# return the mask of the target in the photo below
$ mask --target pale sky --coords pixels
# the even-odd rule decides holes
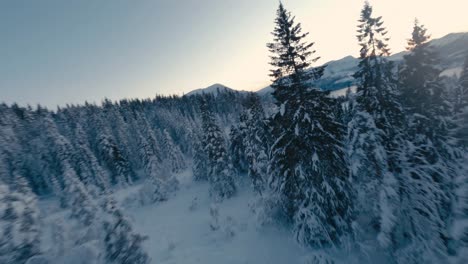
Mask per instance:
[[[80,0],[75,1],[53,0],[1,0],[0,5],[0,102],[27,104],[42,104],[52,108],[68,103],[99,102],[105,97],[115,100],[125,98],[147,98],[159,94],[181,94],[216,83],[221,83],[238,90],[257,90],[269,85],[269,54],[265,44],[270,42],[278,0]],[[322,57],[318,64],[350,55],[357,56],[359,49],[355,36],[357,22],[364,0],[283,0],[285,7],[302,23],[304,31],[310,32],[308,40],[316,43],[317,54]],[[394,53],[403,50],[415,17],[425,24],[432,36],[436,39],[449,33],[468,31],[467,0],[370,0],[375,15],[382,16],[391,38],[390,45]]]

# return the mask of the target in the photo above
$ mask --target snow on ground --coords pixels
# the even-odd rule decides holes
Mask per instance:
[[[149,237],[145,244],[146,249],[152,259],[152,263],[183,264],[199,263],[208,264],[214,263],[233,264],[265,264],[304,263],[304,259],[310,251],[302,248],[294,242],[290,232],[274,227],[259,227],[256,222],[254,214],[248,205],[255,199],[248,186],[241,187],[239,193],[234,197],[219,204],[219,216],[220,229],[213,231],[210,227],[210,207],[212,203],[208,193],[209,188],[208,183],[195,183],[187,179],[187,174],[183,174],[181,180],[181,186],[177,194],[167,201],[158,204],[129,209],[125,210],[132,220],[136,231]],[[198,205],[191,209],[195,198]],[[121,196],[122,192],[115,195]]]
[[[335,98],[337,97],[344,96],[345,96],[348,89],[349,88],[345,88],[337,90],[331,92],[330,95]],[[351,92],[354,93],[356,92],[357,86],[351,86]]]
[[[212,264],[311,264],[311,256],[315,253],[310,249],[302,247],[295,242],[291,231],[275,225],[265,226],[260,226],[251,205],[257,200],[249,184],[241,184],[235,196],[215,205],[209,195],[209,184],[205,182],[193,182],[191,171],[186,171],[176,176],[180,183],[179,190],[166,201],[150,205],[141,206],[136,203],[125,203],[130,199],[140,190],[144,183],[140,182],[132,186],[115,189],[112,194],[132,223],[134,230],[140,234],[149,237],[143,244],[153,263],[164,264],[193,264],[197,263]],[[57,197],[49,197],[40,200],[39,205],[43,218],[44,227],[42,248],[44,252],[60,254],[59,258],[50,263],[88,263],[85,256],[93,255],[93,259],[103,253],[96,251],[98,247],[91,243],[77,247],[72,244],[78,237],[69,237],[86,235],[75,228],[79,222],[69,218],[69,210],[61,209]],[[209,211],[213,206],[219,209],[219,229],[213,231],[210,225],[214,221]],[[65,235],[63,243],[54,241],[53,234],[61,234]],[[342,261],[334,263],[350,263],[350,259],[344,260],[336,255]]]
[[[452,68],[444,70],[441,74],[440,72],[440,76],[445,76],[450,77],[454,76],[458,78],[461,74],[463,69],[462,67],[454,67],[456,68]]]

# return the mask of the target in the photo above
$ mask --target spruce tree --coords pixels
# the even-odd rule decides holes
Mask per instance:
[[[430,38],[424,26],[419,24],[418,20],[416,20],[413,29],[412,37],[408,42],[407,50],[411,52],[404,56],[404,63],[399,73],[401,86],[401,98],[406,112],[412,114],[416,113],[428,117],[438,117],[448,114],[448,106],[444,101],[444,88],[439,77],[442,70],[437,66],[438,56],[428,42]],[[431,120],[431,124],[421,124],[421,126],[426,126],[426,131],[420,131],[432,137],[429,133],[436,133],[438,123],[434,124]]]
[[[96,187],[101,191],[106,191],[109,187],[109,176],[107,172],[103,169],[94,153],[92,152],[88,141],[87,136],[80,124],[77,124],[74,135],[76,143],[77,155],[74,156],[74,160],[73,162],[77,164],[77,172],[81,180],[85,186],[89,189]]]
[[[66,187],[65,191],[67,195],[68,205],[71,209],[71,216],[79,221],[84,227],[88,227],[94,222],[98,208],[94,201],[94,199],[89,193],[84,184],[78,178],[72,169],[67,169],[63,175]]]
[[[194,179],[198,181],[204,180],[208,180],[208,163],[207,165],[208,160],[207,156],[202,145],[202,139],[196,134],[192,136],[193,144],[193,163],[192,167],[193,175]]]
[[[406,116],[405,143],[403,164],[400,182],[401,218],[402,224],[398,226],[399,248],[397,252],[399,263],[417,263],[433,261],[446,261],[448,234],[448,221],[450,217],[452,204],[453,165],[451,159],[451,154],[453,150],[448,141],[448,117],[449,109],[445,99],[444,88],[440,80],[441,71],[437,66],[437,55],[428,43],[429,38],[424,27],[416,20],[413,29],[412,37],[408,42],[408,49],[411,53],[404,57],[404,64],[400,71],[400,85],[402,92],[402,102]]]
[[[110,214],[110,219],[104,222],[104,229],[105,235],[104,239],[105,249],[105,258],[108,263],[123,264],[146,264],[150,263],[150,259],[142,247],[142,242],[147,239],[147,238],[134,232],[131,224],[118,208],[115,207],[115,202],[109,201],[106,206],[105,211]]]
[[[259,98],[258,95],[251,93],[247,98],[246,105],[246,109],[244,114],[245,118],[241,120],[240,127],[245,127],[246,133],[243,139],[243,143],[245,150],[245,155],[248,165],[248,174],[253,186],[255,192],[262,196],[266,186],[269,155],[269,147],[271,144],[271,139],[268,134],[268,126],[264,111]]]
[[[154,150],[149,141],[141,134],[138,136],[139,156],[143,163],[145,174],[146,172],[146,177],[150,179],[155,178],[161,177],[163,173],[162,162],[161,158],[159,158],[154,152]]]
[[[181,172],[186,169],[187,166],[186,166],[184,158],[182,153],[180,149],[174,142],[171,136],[167,130],[166,128],[163,132],[163,144],[166,155],[169,160],[170,165],[172,173],[177,173]]]
[[[271,152],[271,175],[269,184],[279,200],[280,210],[293,225],[296,239],[303,244],[319,247],[340,246],[342,237],[349,233],[351,221],[351,209],[347,166],[343,150],[344,126],[335,119],[332,109],[332,100],[327,93],[311,87],[310,81],[317,79],[323,74],[323,68],[309,68],[309,66],[319,58],[311,58],[315,51],[311,50],[313,43],[307,43],[304,39],[309,33],[302,33],[301,25],[295,23],[289,12],[280,3],[277,13],[276,26],[273,32],[274,42],[267,45],[273,54],[271,63],[275,68],[270,72],[273,79],[274,96],[279,109],[272,120],[274,142]]]
[[[245,119],[245,115],[241,114],[240,118],[240,122],[238,126],[232,125],[230,131],[229,135],[230,137],[229,152],[232,162],[234,168],[238,174],[244,174],[247,170],[247,162],[245,156],[245,147],[243,141],[246,135]]]
[[[0,263],[24,263],[30,258],[36,255],[40,254],[40,247],[39,213],[37,208],[35,195],[33,194],[23,178],[17,178],[17,184],[22,186],[17,191],[0,182]]]
[[[98,139],[98,147],[100,151],[100,157],[104,160],[107,167],[111,172],[111,177],[110,182],[114,185],[120,185],[124,186],[132,182],[132,172],[128,160],[110,135],[106,131],[102,131]]]
[[[350,112],[353,116],[348,124],[348,156],[350,163],[352,180],[356,190],[356,238],[361,244],[376,248],[376,239],[383,248],[392,246],[392,238],[396,222],[398,204],[397,183],[399,169],[403,118],[401,106],[398,102],[398,97],[396,82],[392,72],[393,65],[384,58],[389,55],[387,32],[383,25],[382,17],[374,17],[372,7],[367,1],[361,11],[359,22],[357,38],[361,47],[358,70],[354,76],[357,80],[357,94],[350,98]]]
[[[207,158],[208,177],[210,184],[210,194],[216,199],[228,198],[234,195],[236,191],[236,185],[234,180],[233,169],[227,151],[224,137],[211,112],[210,111],[206,102],[202,101],[200,108],[201,108],[203,136],[203,148]]]

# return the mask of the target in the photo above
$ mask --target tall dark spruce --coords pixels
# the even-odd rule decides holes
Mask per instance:
[[[450,122],[448,117],[450,109],[446,99],[445,90],[440,79],[441,70],[437,65],[438,57],[428,42],[429,38],[424,27],[416,19],[413,30],[412,37],[408,42],[408,49],[411,53],[404,57],[404,63],[400,71],[400,83],[402,94],[402,102],[406,115],[405,146],[404,150],[403,171],[400,179],[401,219],[398,228],[397,237],[399,242],[397,255],[400,263],[420,263],[445,262],[447,253],[449,236],[448,231],[449,222],[451,218],[453,197],[453,170],[454,150],[450,143],[449,132]]]
[[[353,186],[356,190],[356,213],[355,238],[359,241],[363,251],[380,247],[388,248],[392,246],[398,206],[397,181],[399,170],[399,148],[401,144],[402,110],[397,100],[398,96],[396,82],[392,71],[393,65],[384,58],[390,54],[387,42],[389,39],[381,17],[374,17],[372,8],[367,1],[361,11],[358,29],[358,40],[361,47],[360,54],[359,69],[354,75],[358,82],[357,93],[350,97],[351,113],[352,117],[348,125],[348,155],[351,166],[351,174],[353,182]]]
[[[274,42],[266,45],[272,53],[271,64],[274,68],[270,75],[273,79],[274,97],[279,110],[271,120],[274,142],[271,150],[270,173],[269,185],[286,219],[293,224],[295,236],[299,242],[315,247],[340,246],[342,236],[347,235],[350,229],[352,208],[348,179],[348,169],[343,150],[343,141],[345,133],[343,124],[337,122],[332,109],[332,99],[324,92],[311,86],[310,82],[319,78],[323,73],[324,67],[309,68],[319,57],[313,57],[315,51],[311,49],[314,44],[304,41],[308,33],[302,33],[301,25],[296,23],[284,6],[280,3],[275,21],[276,26],[273,32]]]
[[[243,140],[243,144],[245,147],[245,154],[248,165],[248,174],[253,186],[255,192],[262,196],[266,186],[267,176],[267,172],[269,157],[269,147],[271,144],[271,138],[268,133],[268,125],[263,108],[261,104],[259,96],[255,94],[250,94],[247,98],[245,111],[242,115],[240,126],[245,128],[246,131]]]

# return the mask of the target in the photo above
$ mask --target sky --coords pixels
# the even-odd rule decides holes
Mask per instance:
[[[99,103],[103,99],[144,98],[153,97],[157,94],[181,94],[219,82],[234,89],[255,91],[269,85],[269,54],[266,43],[271,41],[275,15],[278,4],[278,0],[80,0],[74,1],[52,0],[0,0],[0,102],[37,105],[41,104],[53,108],[67,104],[80,104],[86,101]],[[285,6],[303,26],[303,31],[309,32],[308,41],[317,43],[313,46],[321,58],[316,65],[350,55],[357,56],[359,49],[355,36],[357,22],[364,0],[282,0]],[[468,31],[468,22],[466,18],[467,0],[370,0],[375,15],[382,16],[391,38],[389,45],[394,52],[402,51],[410,34],[415,16],[425,25],[434,39],[450,33]]]

